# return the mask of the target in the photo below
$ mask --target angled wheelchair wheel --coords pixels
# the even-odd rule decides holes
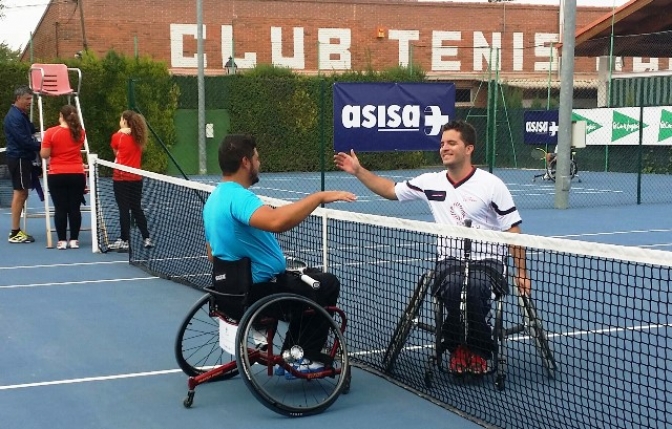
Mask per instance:
[[[557,370],[557,365],[550,346],[547,335],[543,328],[541,319],[538,319],[536,309],[532,301],[528,296],[520,296],[521,305],[524,309],[527,321],[526,326],[528,331],[528,335],[533,338],[549,378],[553,379]]]
[[[395,329],[389,344],[384,355],[382,364],[384,372],[389,372],[393,367],[402,349],[415,322],[428,289],[434,278],[433,272],[430,271],[422,275],[408,305],[404,311]]]
[[[179,367],[189,376],[196,376],[218,366],[234,361],[236,357],[222,350],[219,344],[219,319],[210,313],[210,295],[204,295],[191,308],[179,328],[174,347],[175,356]],[[216,377],[212,381],[230,378],[238,374],[238,369],[235,368]]]
[[[551,161],[547,163],[546,172],[547,175],[550,180],[555,181],[556,177],[556,159],[552,159]]]
[[[340,394],[350,389],[350,368],[341,327],[327,310],[308,298],[292,294],[275,294],[259,300],[247,310],[240,322],[236,340],[237,351],[236,356],[238,367],[242,369],[244,382],[253,395],[266,407],[282,415],[296,417],[321,413],[334,403]],[[321,352],[305,350],[304,346],[309,342],[322,344]],[[315,326],[323,326],[327,331],[326,342],[315,332]],[[290,330],[286,323],[276,320],[289,320],[294,328]]]
[[[572,179],[577,175],[578,171],[578,167],[573,158],[570,162],[570,178],[572,178]]]
[[[556,161],[554,158],[547,166],[547,174],[551,181],[556,181]],[[572,158],[570,161],[570,180],[574,178],[578,172],[578,168],[576,163]]]

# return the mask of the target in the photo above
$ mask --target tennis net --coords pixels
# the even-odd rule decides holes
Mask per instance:
[[[672,423],[672,406],[668,394],[672,389],[672,379],[667,363],[672,353],[672,295],[669,290],[672,256],[669,252],[555,238],[502,233],[321,208],[296,228],[277,236],[285,253],[334,273],[343,284],[339,304],[348,315],[347,346],[353,363],[485,426],[513,428],[606,428],[669,427]],[[487,368],[496,374],[458,377],[446,371],[447,363],[432,360],[437,339],[431,281],[439,247],[458,248],[468,239],[476,253],[485,246],[525,246],[527,265],[532,282],[531,300],[519,298],[511,278],[509,292],[501,301],[504,348]],[[154,246],[146,249],[138,227],[131,229],[129,262],[153,274],[198,288],[209,286],[211,266],[206,257],[201,207],[214,186],[136,170],[99,160],[94,168],[98,246],[104,253],[119,236],[119,216],[111,178],[112,168],[143,176],[142,204]],[[279,207],[287,202],[264,198],[265,203]],[[497,324],[495,303],[491,323]]]

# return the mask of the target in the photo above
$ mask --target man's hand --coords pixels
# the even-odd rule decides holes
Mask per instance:
[[[354,151],[355,150],[351,150],[349,155],[343,152],[340,152],[334,156],[334,161],[337,167],[342,170],[350,174],[355,175],[359,172],[360,168],[360,163]]]
[[[325,204],[338,201],[352,202],[356,201],[357,197],[355,194],[349,192],[343,191],[321,191],[322,197],[322,203]]]
[[[528,297],[530,296],[531,290],[531,281],[526,274],[523,277],[517,276],[515,278],[519,293],[521,296],[524,295]]]

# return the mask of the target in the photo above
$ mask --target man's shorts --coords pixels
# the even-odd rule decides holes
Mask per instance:
[[[7,164],[12,180],[13,190],[24,190],[31,189],[32,185],[32,160],[26,159],[7,158]]]

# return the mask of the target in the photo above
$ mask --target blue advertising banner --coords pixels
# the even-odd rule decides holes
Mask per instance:
[[[338,152],[348,152],[352,149],[362,152],[439,150],[441,127],[455,117],[455,85],[451,83],[335,83],[334,88],[334,150]]]
[[[556,145],[558,140],[558,135],[559,115],[558,110],[541,110],[537,111],[524,111],[524,143],[532,145]]]

